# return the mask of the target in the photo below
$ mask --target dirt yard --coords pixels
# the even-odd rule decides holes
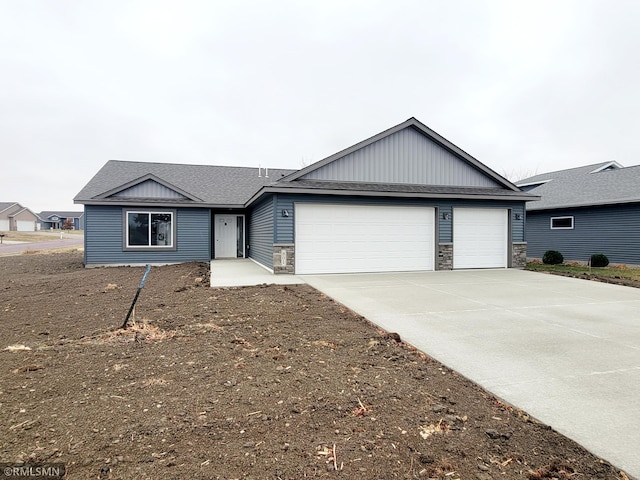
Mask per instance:
[[[627,479],[626,475],[520,410],[512,408],[449,369],[381,331],[308,286],[267,286],[221,289],[208,289],[208,265],[190,264],[153,268],[137,305],[134,326],[126,331],[119,330],[143,273],[143,268],[83,269],[79,252],[0,257],[0,462],[65,462],[69,479],[285,479],[326,478],[374,479],[417,478],[480,480],[503,479]]]

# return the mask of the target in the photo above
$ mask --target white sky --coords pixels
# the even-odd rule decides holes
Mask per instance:
[[[16,201],[34,210],[82,210],[71,200],[108,159],[247,166],[301,168],[414,116],[497,172],[514,178],[613,159],[627,166],[640,163],[640,28],[640,3],[636,0],[597,1],[325,0],[314,1],[4,0],[0,1],[0,201]]]

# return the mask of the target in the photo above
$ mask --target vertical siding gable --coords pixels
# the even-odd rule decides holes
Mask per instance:
[[[323,166],[304,175],[303,179],[384,183],[402,183],[418,185],[463,186],[478,187],[495,187],[501,185],[426,136],[412,128],[408,127]]]
[[[174,199],[186,199],[186,197],[179,193],[153,180],[147,180],[143,182],[116,193],[110,197],[123,198],[151,198]]]

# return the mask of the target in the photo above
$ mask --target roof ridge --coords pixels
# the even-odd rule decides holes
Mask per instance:
[[[545,172],[528,178],[538,177],[537,176],[556,174],[563,172],[568,172],[574,170],[591,168],[595,168],[606,165],[612,163],[612,161],[607,161],[603,162],[600,162],[592,164],[583,165],[575,167],[547,172]]]
[[[244,169],[249,170],[261,168],[264,169],[266,168],[270,170],[278,170],[297,171],[298,169],[291,168],[273,167],[255,166],[251,167],[245,166],[220,165],[210,164],[177,163],[175,162],[159,162],[153,161],[151,162],[145,161],[111,159],[106,162],[109,163],[121,163],[138,164],[161,165],[170,165],[184,167],[195,167],[212,168],[210,167],[219,168]]]

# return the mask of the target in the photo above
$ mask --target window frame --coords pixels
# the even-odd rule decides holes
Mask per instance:
[[[564,216],[550,217],[550,229],[553,230],[570,230],[574,229],[575,224],[575,220],[574,216],[570,215],[572,216]],[[571,225],[566,227],[554,226],[554,220],[564,220],[566,219],[570,219],[571,221]]]
[[[177,239],[176,235],[177,229],[177,211],[174,209],[155,209],[133,208],[125,208],[122,215],[123,229],[122,247],[123,251],[177,251]],[[128,214],[145,214],[149,216],[148,229],[148,235],[149,245],[129,245],[129,225]],[[170,215],[171,229],[171,245],[151,245],[151,214]]]

